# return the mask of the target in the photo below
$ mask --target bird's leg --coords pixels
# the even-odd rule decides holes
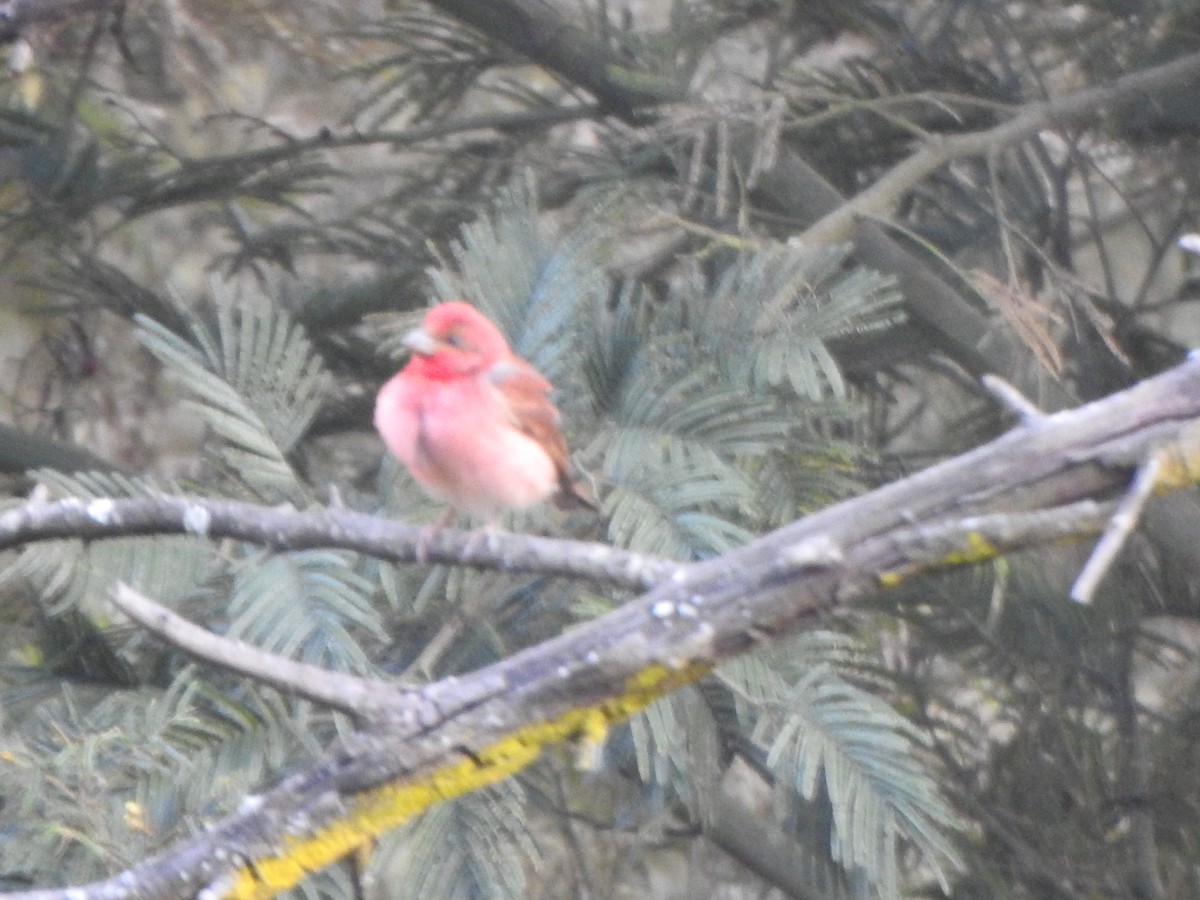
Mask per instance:
[[[452,507],[448,507],[433,523],[423,528],[418,538],[416,550],[416,561],[421,564],[427,563],[432,543],[440,533],[453,520],[456,510]]]
[[[492,517],[483,526],[473,531],[464,547],[464,555],[469,557],[483,550],[489,555],[497,555],[499,551],[498,537],[500,532],[498,521]]]

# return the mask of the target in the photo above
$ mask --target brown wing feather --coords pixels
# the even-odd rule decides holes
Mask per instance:
[[[570,459],[568,446],[559,426],[560,415],[548,396],[553,389],[551,383],[523,360],[514,357],[492,367],[488,378],[504,398],[512,425],[540,445],[551,459],[558,474],[560,492],[563,497],[574,499],[591,508],[598,508],[589,488],[573,477],[574,468]]]

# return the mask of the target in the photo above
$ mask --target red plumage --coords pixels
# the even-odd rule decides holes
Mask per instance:
[[[407,365],[380,389],[375,408],[375,424],[389,451],[403,461],[417,482],[433,498],[446,501],[458,511],[492,520],[506,510],[527,508],[560,491],[592,506],[588,493],[572,480],[567,444],[559,428],[559,413],[549,398],[553,386],[527,362],[514,354],[496,326],[474,307],[462,302],[445,302],[429,310],[421,327],[409,333],[403,341],[414,353]]]

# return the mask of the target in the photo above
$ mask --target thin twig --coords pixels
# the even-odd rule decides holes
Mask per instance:
[[[269,653],[237,639],[215,634],[184,619],[124,583],[117,583],[111,594],[111,599],[118,609],[146,630],[197,659],[234,672],[289,693],[320,703],[367,720],[378,719],[382,709],[394,716],[407,704],[409,697],[404,691],[379,680],[366,679],[297,662]]]
[[[1154,453],[1137,470],[1131,486],[1110,519],[1108,526],[1072,587],[1070,595],[1078,603],[1090,603],[1098,586],[1136,526],[1143,508],[1155,488],[1163,463],[1162,453]]]
[[[1018,416],[1023,423],[1029,423],[1043,416],[1044,412],[1018,389],[1004,378],[994,374],[988,374],[981,377],[982,386],[1007,409]]]
[[[803,244],[835,243],[846,240],[859,218],[890,215],[897,202],[919,182],[952,160],[994,153],[997,149],[1016,144],[1045,129],[1070,127],[1093,117],[1097,110],[1141,98],[1166,86],[1183,82],[1200,72],[1200,53],[1194,53],[1168,63],[1129,74],[1110,83],[1023,106],[1012,118],[990,129],[948,137],[937,136],[927,141],[915,152],[896,165],[869,187],[809,227],[798,239]]]

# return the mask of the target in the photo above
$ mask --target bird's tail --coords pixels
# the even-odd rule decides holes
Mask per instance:
[[[573,477],[565,472],[559,480],[559,488],[554,498],[555,504],[561,508],[586,508],[596,512],[601,511],[596,491],[588,479],[584,477]]]

